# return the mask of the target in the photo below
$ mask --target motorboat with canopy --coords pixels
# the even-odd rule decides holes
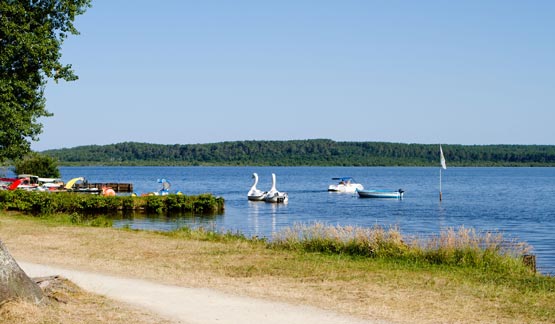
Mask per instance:
[[[358,190],[363,190],[364,188],[362,184],[358,183],[351,177],[335,177],[337,178],[332,178],[332,180],[340,181],[336,184],[329,185],[328,190],[330,192],[353,193],[355,193],[357,189]]]

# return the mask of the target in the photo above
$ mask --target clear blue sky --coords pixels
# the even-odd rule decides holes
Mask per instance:
[[[132,141],[165,144],[187,144],[242,140],[279,140],[325,138],[341,141],[380,141],[410,143],[475,144],[555,144],[555,1],[392,1],[354,0],[206,1],[167,0],[163,1],[93,1],[93,7],[75,21],[81,35],[68,38],[62,48],[62,62],[72,64],[80,79],[75,82],[49,83],[46,89],[47,107],[55,116],[39,120],[46,126],[39,142],[32,144],[35,150]]]

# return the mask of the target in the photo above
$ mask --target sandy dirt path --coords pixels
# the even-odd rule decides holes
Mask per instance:
[[[386,324],[382,321],[367,321],[334,313],[313,307],[292,305],[253,298],[235,296],[207,289],[190,288],[160,284],[143,280],[116,277],[87,272],[66,269],[18,261],[22,269],[31,277],[58,275],[65,277],[84,289],[94,293],[150,310],[177,323],[196,324],[246,324],[250,323],[279,324]]]

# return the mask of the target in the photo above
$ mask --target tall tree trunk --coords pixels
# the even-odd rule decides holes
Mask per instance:
[[[19,266],[15,260],[11,255],[1,240],[0,241],[0,303],[10,299],[20,298],[21,299],[36,303],[41,303],[44,299],[44,294],[38,285],[29,278],[26,274]]]

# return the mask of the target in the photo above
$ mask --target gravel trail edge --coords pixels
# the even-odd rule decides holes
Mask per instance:
[[[227,294],[210,289],[190,288],[161,284],[144,280],[109,276],[95,273],[65,269],[51,266],[17,261],[21,268],[31,277],[59,275],[68,279],[87,291],[149,310],[177,323],[190,324],[237,324],[254,323],[277,324],[387,324],[387,322],[376,320],[371,321],[343,315],[310,306],[303,306]]]

